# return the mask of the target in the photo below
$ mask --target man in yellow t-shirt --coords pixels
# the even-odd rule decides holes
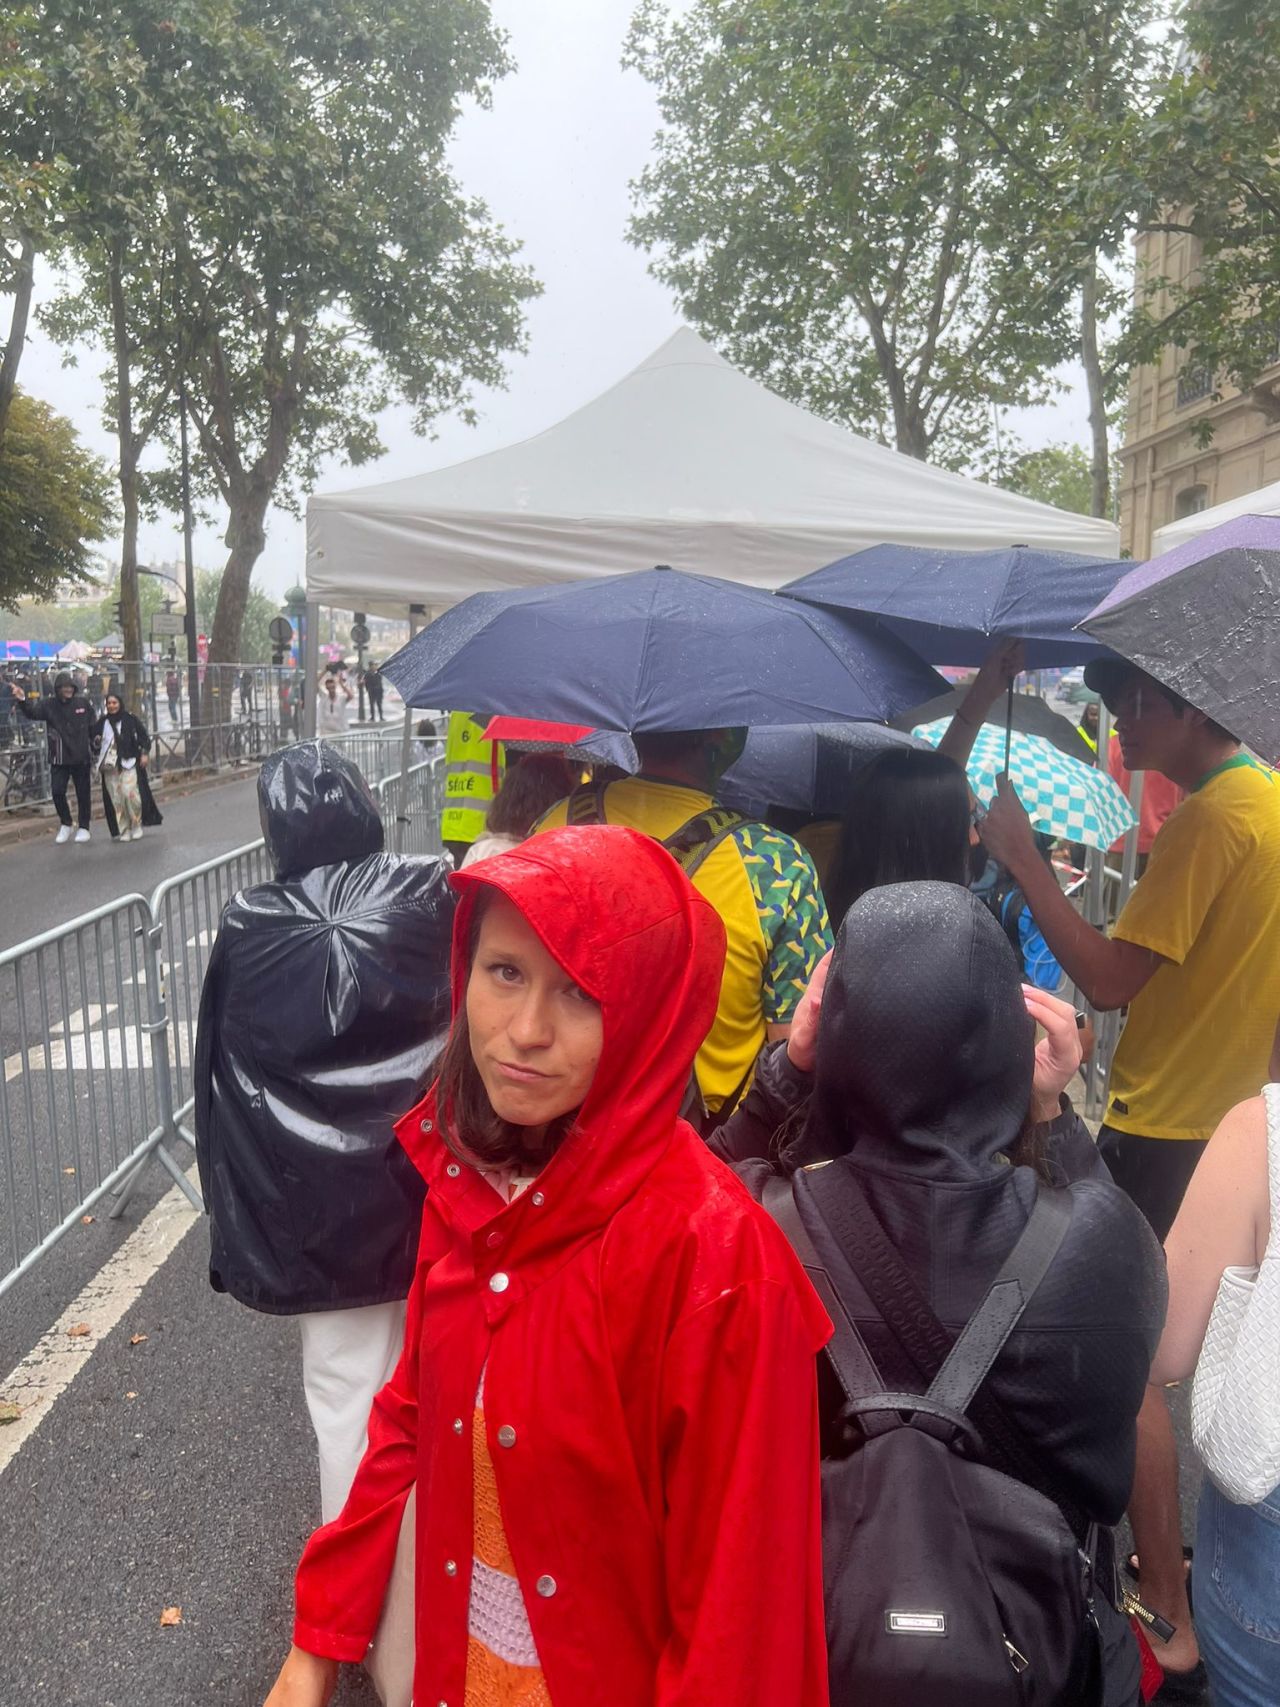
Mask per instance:
[[[691,882],[718,912],[726,927],[726,958],[716,1019],[695,1063],[698,1084],[709,1114],[727,1116],[745,1089],[762,1045],[787,1036],[795,1009],[819,960],[833,946],[830,928],[813,861],[794,839],[762,823],[733,819],[691,873]],[[568,822],[603,821],[635,828],[664,841],[713,808],[712,794],[720,776],[740,753],[745,731],[717,730],[634,736],[643,768],[640,775],[611,782],[590,803],[590,818],[570,817],[569,802],[561,802],[540,820],[537,831],[560,827]]]
[[[1088,665],[1085,681],[1100,693],[1113,713],[1126,769],[1157,771],[1188,793],[1155,836],[1147,869],[1108,938],[1080,918],[1034,850],[1030,823],[1005,779],[981,830],[988,852],[1011,868],[1050,948],[1073,981],[1098,1009],[1130,1008],[1112,1066],[1109,1104],[1098,1146],[1115,1180],[1132,1197],[1163,1242],[1208,1137],[1232,1105],[1257,1092],[1266,1079],[1280,1008],[1280,779],[1249,757],[1231,733],[1131,664],[1107,658]],[[1138,1468],[1129,1513],[1142,1563],[1143,1600],[1177,1627],[1176,1641],[1159,1652],[1166,1669],[1180,1675],[1196,1664],[1197,1652],[1187,1604],[1178,1520],[1176,1448],[1163,1393],[1152,1388],[1139,1421]]]

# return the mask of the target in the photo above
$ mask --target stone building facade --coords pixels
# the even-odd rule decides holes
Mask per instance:
[[[1166,347],[1157,363],[1135,369],[1130,376],[1119,488],[1121,548],[1139,560],[1151,554],[1153,532],[1167,523],[1248,493],[1280,479],[1280,342],[1275,363],[1265,371],[1252,391],[1244,394],[1224,384],[1216,401],[1214,375],[1183,350]],[[1185,233],[1158,233],[1139,239],[1136,257],[1139,272],[1180,281],[1193,275],[1199,259],[1198,242]],[[1215,428],[1210,443],[1202,449],[1190,429],[1206,417]]]

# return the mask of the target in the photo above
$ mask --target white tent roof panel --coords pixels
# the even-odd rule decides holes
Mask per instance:
[[[1153,555],[1162,554],[1224,523],[1245,515],[1280,515],[1280,482],[1275,482],[1248,494],[1167,524],[1154,532],[1152,545]]]
[[[307,515],[307,588],[312,601],[370,610],[449,605],[473,592],[603,576],[665,564],[771,589],[859,548],[885,542],[977,549],[1018,543],[1105,556],[1118,556],[1118,531],[1107,522],[1068,513],[921,463],[805,412],[736,370],[686,327],[610,389],[544,432],[515,445],[421,476],[310,498]]]

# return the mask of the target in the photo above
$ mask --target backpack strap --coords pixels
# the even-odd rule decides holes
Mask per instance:
[[[566,816],[566,825],[596,825],[606,823],[604,796],[605,784],[581,784],[571,792],[568,798]]]
[[[840,1297],[800,1217],[791,1180],[774,1174],[765,1182],[761,1200],[764,1208],[773,1217],[804,1267],[832,1323],[834,1334],[824,1349],[851,1406],[885,1393],[884,1383],[854,1321]]]
[[[1072,1201],[1069,1189],[1040,1186],[1029,1221],[980,1304],[956,1340],[928,1390],[928,1397],[964,1414],[1035,1293],[1061,1245],[1072,1218]]]
[[[739,827],[749,821],[745,816],[725,807],[713,805],[690,818],[662,841],[662,845],[671,853],[690,879],[710,854]]]

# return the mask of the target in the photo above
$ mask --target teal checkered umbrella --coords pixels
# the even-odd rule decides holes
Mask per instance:
[[[1010,779],[1035,828],[1058,838],[1106,850],[1137,821],[1122,790],[1108,774],[1058,751],[1046,738],[1013,732],[1009,763]],[[980,728],[966,768],[971,788],[985,806],[996,794],[996,777],[1005,767],[1005,730],[986,723]],[[913,734],[937,747],[951,720],[941,719],[915,727]]]

